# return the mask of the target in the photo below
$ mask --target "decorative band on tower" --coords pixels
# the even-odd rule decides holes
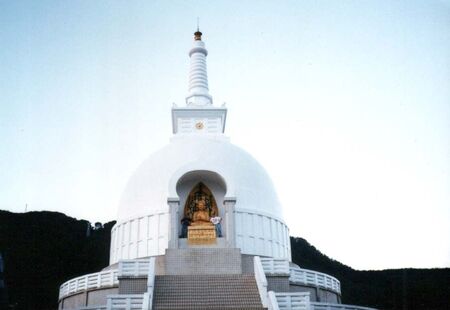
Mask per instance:
[[[203,106],[212,105],[212,98],[209,93],[207,73],[206,58],[208,54],[204,43],[201,39],[202,34],[198,29],[194,34],[194,39],[193,46],[189,52],[189,55],[191,60],[190,64],[189,81],[189,93],[186,99],[186,104],[189,106]]]

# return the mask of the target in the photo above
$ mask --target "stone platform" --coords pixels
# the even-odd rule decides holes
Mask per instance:
[[[187,248],[183,249],[167,249],[165,256],[165,275],[206,275],[229,274],[242,274],[242,262],[240,250],[236,248]]]

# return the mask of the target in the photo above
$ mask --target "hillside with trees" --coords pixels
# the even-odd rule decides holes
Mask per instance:
[[[98,271],[108,265],[109,255],[110,231],[115,222],[108,223],[95,230],[88,221],[75,219],[60,213],[52,212],[39,212],[15,213],[0,211],[0,252],[3,256],[5,273],[4,275],[9,303],[12,309],[38,310],[43,309],[57,309],[57,304],[59,285],[65,281],[83,274]]]
[[[382,309],[450,309],[450,268],[422,269],[399,269],[375,271],[359,271],[332,259],[323,254],[304,239],[291,237],[292,260],[303,268],[311,269],[329,274],[339,279],[341,283],[342,295],[342,303],[361,305]]]
[[[6,308],[13,309],[39,310],[56,309],[59,285],[67,280],[87,273],[96,272],[107,266],[109,261],[110,232],[115,222],[93,225],[84,220],[78,220],[56,212],[41,212],[13,213],[0,210],[0,252],[4,261],[4,280],[6,284],[6,291],[0,292],[0,298],[6,294],[8,299]],[[302,238],[291,238],[292,260],[303,268],[317,270],[334,276],[341,281],[343,303],[362,305],[384,309],[449,309],[450,299],[450,269],[406,269],[375,271],[358,271],[326,256]]]

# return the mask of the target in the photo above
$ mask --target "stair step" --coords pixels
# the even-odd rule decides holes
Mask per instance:
[[[255,279],[253,275],[243,274],[236,274],[228,275],[174,275],[156,276],[155,280],[154,301],[154,309],[239,309],[259,310],[263,309]]]

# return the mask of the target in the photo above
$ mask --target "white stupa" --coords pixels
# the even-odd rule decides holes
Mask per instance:
[[[220,244],[240,248],[242,253],[280,258],[290,259],[289,231],[283,219],[281,207],[273,185],[266,171],[250,154],[230,143],[229,138],[224,135],[227,111],[226,107],[213,107],[212,98],[208,91],[206,64],[207,51],[200,32],[196,32],[194,43],[189,55],[191,60],[189,78],[189,93],[186,99],[186,107],[172,107],[172,124],[174,136],[169,144],[151,156],[141,164],[129,181],[121,199],[116,226],[112,229],[111,264],[123,259],[162,255],[169,246],[177,247],[184,245],[176,240],[180,232],[180,223],[187,197],[192,189],[200,182],[206,185],[211,191],[217,202],[219,214],[223,219],[223,234],[226,241]],[[177,213],[171,218],[171,207]],[[230,212],[234,213],[234,219],[226,215]],[[173,244],[169,245],[171,239]]]
[[[169,144],[153,154],[139,166],[128,182],[120,201],[116,224],[111,233],[110,265],[102,271],[69,280],[60,286],[59,309],[267,309],[289,309],[294,305],[301,305],[302,309],[323,309],[319,306],[331,305],[337,309],[359,309],[340,304],[340,283],[336,278],[322,273],[303,269],[291,262],[289,231],[284,221],[281,206],[272,182],[264,168],[247,152],[231,143],[225,133],[227,108],[214,106],[208,87],[206,60],[208,53],[202,40],[202,34],[198,29],[194,36],[193,46],[190,51],[189,91],[185,107],[172,107],[172,120],[173,136]]]

